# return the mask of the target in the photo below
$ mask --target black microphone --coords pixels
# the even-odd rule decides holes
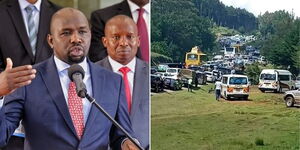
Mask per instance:
[[[74,64],[68,68],[68,75],[71,81],[75,82],[76,88],[76,92],[79,97],[84,98],[86,97],[86,93],[87,93],[86,87],[82,80],[83,80],[84,76],[85,73],[83,69],[80,65],[76,64]]]

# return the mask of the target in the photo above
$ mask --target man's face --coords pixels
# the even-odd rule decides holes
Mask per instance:
[[[73,12],[65,15],[64,14],[57,17],[56,18],[53,24],[53,27],[51,27],[51,33],[48,37],[48,42],[53,49],[54,51],[55,56],[66,63],[72,65],[70,64],[78,63],[82,62],[87,54],[89,49],[91,37],[89,26],[85,17],[77,12]]]
[[[109,23],[105,29],[105,35],[102,39],[104,45],[107,49],[108,54],[111,58],[124,65],[128,64],[135,56],[137,52],[137,50],[140,44],[140,42],[137,31],[137,28],[134,22],[129,20],[124,21],[114,20],[113,22]]]

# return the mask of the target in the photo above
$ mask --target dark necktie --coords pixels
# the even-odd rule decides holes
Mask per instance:
[[[128,67],[123,67],[118,70],[123,74],[124,85],[125,87],[125,91],[128,107],[128,111],[130,114],[131,108],[131,93],[130,86],[127,74],[130,70]]]
[[[78,98],[75,88],[76,88],[74,82],[70,82],[69,86],[68,95],[68,104],[69,110],[73,123],[74,126],[76,130],[78,137],[81,138],[83,134],[84,128],[84,122],[83,109],[83,105],[82,100],[79,96]]]
[[[139,13],[138,19],[137,21],[138,33],[140,37],[140,49],[142,57],[143,60],[147,62],[149,62],[149,40],[147,26],[145,21],[143,17],[143,14],[145,10],[142,8],[138,9],[137,9]]]

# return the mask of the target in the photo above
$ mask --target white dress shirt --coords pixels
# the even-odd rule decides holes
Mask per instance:
[[[65,99],[67,106],[68,104],[68,92],[69,84],[71,81],[68,76],[68,72],[67,70],[70,66],[70,65],[62,61],[55,56],[54,57],[54,61],[56,65],[61,85]],[[87,93],[91,96],[92,96],[92,88],[90,71],[89,66],[85,57],[84,61],[78,64],[79,65],[84,69],[85,73],[83,81],[85,84],[87,89]],[[82,100],[83,104],[84,122],[85,124],[88,118],[91,107],[91,103],[85,98],[83,99]]]
[[[0,110],[2,108],[4,100],[4,97],[1,97],[0,100]]]
[[[18,0],[20,7],[20,8],[23,18],[24,23],[26,28],[27,34],[29,36],[28,26],[27,17],[28,16],[27,13],[25,9],[28,5],[34,5],[35,7],[34,11],[33,9],[33,14],[34,20],[36,31],[38,31],[39,23],[40,14],[41,2],[43,0],[36,0],[38,1],[34,4],[29,3],[27,0]]]
[[[129,68],[131,70],[127,73],[128,81],[129,79],[130,88],[131,96],[132,96],[134,84],[133,85],[134,81],[134,75],[136,63],[136,57],[133,58],[127,65],[123,65],[118,62],[114,60],[109,56],[108,57],[109,63],[110,63],[113,70],[113,72],[120,74],[122,77],[123,75],[119,70],[120,68],[125,67],[125,66]]]
[[[150,9],[151,11],[150,6],[150,2],[148,3],[144,6],[143,7],[145,10],[143,14],[143,17],[146,23],[147,27],[147,28],[149,39],[150,41]],[[133,19],[135,22],[136,24],[138,19],[139,13],[139,11],[137,9],[141,8],[140,7],[131,1],[129,0],[127,0],[128,3],[130,8]]]

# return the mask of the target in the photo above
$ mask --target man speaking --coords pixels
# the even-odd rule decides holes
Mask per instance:
[[[51,21],[50,30],[48,37],[48,42],[50,46],[54,51],[54,56],[41,63],[34,66],[37,72],[35,77],[30,85],[18,89],[10,95],[6,96],[4,105],[0,112],[0,146],[4,146],[22,118],[26,136],[25,143],[25,150],[73,150],[77,149],[90,150],[107,150],[108,144],[113,149],[136,149],[133,143],[127,139],[121,131],[112,125],[108,119],[85,99],[79,98],[76,93],[74,82],[71,82],[68,76],[68,68],[73,64],[78,64],[83,68],[85,73],[83,81],[85,84],[89,95],[93,96],[96,100],[127,132],[132,133],[132,131],[127,110],[127,106],[121,77],[102,68],[90,62],[86,57],[90,45],[91,35],[87,19],[80,11],[70,8],[64,8],[54,14]]]

